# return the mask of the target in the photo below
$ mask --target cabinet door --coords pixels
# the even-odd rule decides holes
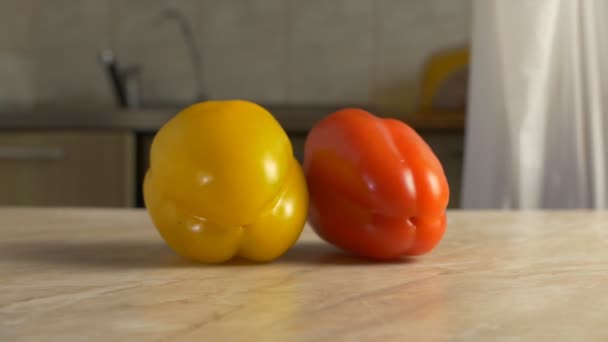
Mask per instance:
[[[11,132],[0,132],[0,205],[72,206],[106,206],[116,207],[133,206],[135,189],[134,184],[134,160],[135,148],[134,137],[128,132],[85,131],[55,132]]]
[[[442,164],[450,187],[450,197],[449,208],[460,208],[460,202],[463,165],[464,134],[461,132],[421,132],[421,135],[433,150]]]
[[[305,133],[301,134],[290,134],[289,137],[291,141],[294,155],[299,162],[303,164],[304,152],[304,147],[307,135]]]

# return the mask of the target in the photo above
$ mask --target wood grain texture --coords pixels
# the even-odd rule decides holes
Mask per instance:
[[[450,212],[447,236],[435,251],[425,256],[392,263],[370,263],[342,253],[323,243],[307,228],[296,246],[277,261],[259,265],[238,261],[219,266],[207,266],[190,263],[174,255],[159,238],[144,211],[136,210],[0,208],[0,340],[175,341],[201,340],[206,341],[453,341],[518,340],[539,341],[608,340],[607,314],[608,302],[608,212],[551,212],[529,213],[491,212]]]

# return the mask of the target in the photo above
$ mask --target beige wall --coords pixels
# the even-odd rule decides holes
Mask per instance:
[[[194,96],[194,83],[186,49],[175,23],[157,21],[161,8],[172,7],[180,9],[190,17],[202,56],[203,76],[208,96],[215,98],[245,98],[261,102],[323,104],[390,104],[411,112],[415,102],[418,78],[425,59],[434,51],[466,44],[469,36],[470,0],[114,0],[0,0],[0,108],[18,105],[86,103],[110,104],[113,100],[109,85],[97,59],[98,50],[107,46],[116,50],[123,63],[137,63],[143,67],[143,98],[149,102],[189,102]]]

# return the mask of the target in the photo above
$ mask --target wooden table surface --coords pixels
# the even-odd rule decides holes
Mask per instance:
[[[220,266],[207,266],[190,263],[174,255],[159,238],[144,211],[134,210],[0,208],[0,341],[30,340],[35,341],[181,341],[454,341],[521,340],[608,341],[608,212],[549,212],[527,213],[491,212],[450,212],[448,233],[438,248],[427,256],[391,263],[372,263],[344,254],[325,244],[307,228],[296,246],[280,259],[272,263],[260,265],[236,262]]]

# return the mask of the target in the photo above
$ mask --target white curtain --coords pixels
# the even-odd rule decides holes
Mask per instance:
[[[462,207],[470,209],[606,208],[608,202],[607,171],[608,151],[607,138],[608,88],[608,0],[475,0],[474,5],[471,74],[467,119]]]

